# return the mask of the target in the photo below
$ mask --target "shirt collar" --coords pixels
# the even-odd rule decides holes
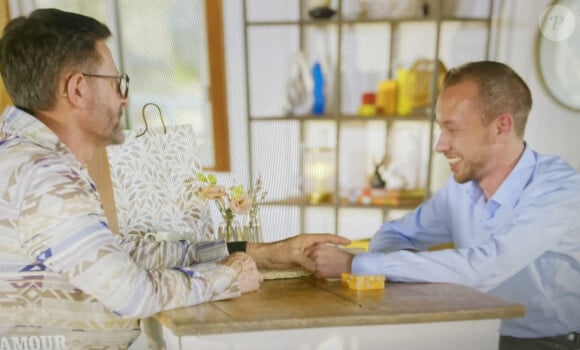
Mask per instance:
[[[58,137],[55,133],[37,118],[21,109],[13,106],[9,106],[5,110],[2,116],[3,123],[0,128],[0,139],[5,140],[16,138],[21,138],[26,139],[35,144],[39,145],[40,147],[54,151],[61,155],[74,158],[74,156],[68,148]]]
[[[522,192],[532,176],[536,165],[536,158],[533,151],[525,143],[524,147],[524,151],[520,159],[514,168],[500,186],[491,199],[503,206],[510,208],[514,207],[521,193]]]
[[[494,207],[502,206],[510,208],[514,207],[521,193],[533,174],[536,163],[536,158],[533,151],[528,146],[525,142],[522,155],[516,165],[494,194],[488,201],[488,203],[495,203]],[[471,181],[463,185],[467,193],[474,202],[478,200],[483,195],[483,191],[477,181]]]

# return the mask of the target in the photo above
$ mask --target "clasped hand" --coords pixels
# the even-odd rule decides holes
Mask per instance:
[[[237,252],[228,256],[220,261],[221,264],[228,266],[234,270],[238,279],[240,291],[242,293],[253,291],[258,289],[263,279],[262,275],[258,270],[255,262],[247,253]]]
[[[341,249],[335,245],[347,245],[351,243],[349,239],[333,234],[302,234],[282,240],[269,243],[256,243],[248,242],[246,253],[235,253],[220,262],[235,269],[238,276],[242,293],[258,289],[263,277],[257,269],[276,269],[276,270],[301,267],[321,278],[330,277],[333,254],[329,248]]]
[[[335,245],[321,243],[310,246],[306,253],[309,259],[314,262],[316,267],[312,272],[318,278],[341,278],[341,273],[345,272],[350,273],[354,254],[347,251]]]

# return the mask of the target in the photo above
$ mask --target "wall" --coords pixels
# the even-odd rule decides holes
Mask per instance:
[[[504,0],[500,23],[501,21],[496,59],[511,65],[528,83],[532,92],[534,104],[529,119],[525,137],[530,146],[541,153],[556,154],[561,156],[577,169],[580,170],[580,139],[576,135],[580,129],[580,113],[569,110],[557,104],[548,94],[542,84],[536,68],[535,50],[535,43],[538,33],[538,22],[543,10],[552,2],[548,0],[535,1],[521,0]],[[580,21],[577,19],[576,30],[580,30]],[[569,67],[574,70],[578,67]]]

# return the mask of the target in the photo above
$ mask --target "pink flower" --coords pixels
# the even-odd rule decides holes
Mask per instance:
[[[224,187],[223,186],[215,185],[212,184],[201,188],[199,193],[203,198],[210,199],[219,199],[227,195]]]
[[[252,199],[247,193],[241,195],[236,198],[231,198],[230,201],[230,207],[234,213],[239,214],[248,214],[252,205]]]
[[[262,201],[266,193],[261,190],[261,178],[257,181],[256,186],[257,192],[252,191],[246,192],[243,185],[233,185],[226,189],[225,187],[217,185],[217,179],[212,175],[207,175],[202,173],[198,173],[195,178],[189,178],[185,180],[186,185],[189,189],[193,186],[194,194],[206,200],[214,200],[222,217],[226,220],[232,220],[237,215],[247,215],[253,210],[255,211],[259,200]]]

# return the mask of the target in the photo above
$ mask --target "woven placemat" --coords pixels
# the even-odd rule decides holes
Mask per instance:
[[[264,280],[278,279],[282,279],[297,278],[311,275],[310,272],[302,268],[293,268],[295,269],[273,270],[260,270],[263,276]]]

